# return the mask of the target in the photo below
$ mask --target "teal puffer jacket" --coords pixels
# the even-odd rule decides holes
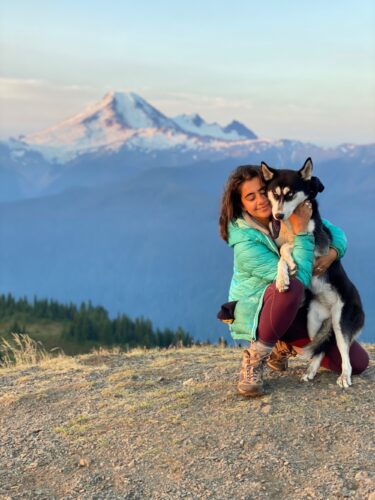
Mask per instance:
[[[268,285],[275,281],[277,272],[277,267],[280,256],[277,246],[271,236],[252,226],[241,217],[229,223],[228,232],[229,236],[228,243],[234,250],[234,269],[229,294],[229,301],[238,301],[235,308],[235,320],[229,327],[233,339],[241,339],[249,341],[255,340],[260,312],[263,302],[263,296]],[[314,235],[307,233],[295,235],[294,241],[293,258],[297,265],[297,277],[306,288],[311,282],[314,257]],[[331,224],[326,220],[322,221],[332,234],[332,242],[331,246],[337,250],[339,259],[343,256],[346,250],[347,244],[345,233],[339,228]]]

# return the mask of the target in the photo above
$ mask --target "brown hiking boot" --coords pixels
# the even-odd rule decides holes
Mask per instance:
[[[264,395],[263,380],[263,368],[270,354],[270,352],[259,347],[259,342],[254,342],[250,347],[250,348],[243,351],[243,355],[239,381],[238,386],[238,391],[242,396],[253,397]]]
[[[288,367],[288,358],[292,356],[296,356],[297,352],[290,346],[284,342],[279,340],[274,347],[268,360],[267,364],[272,370],[279,371],[286,371]]]

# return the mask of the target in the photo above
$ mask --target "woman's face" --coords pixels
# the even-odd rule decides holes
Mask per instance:
[[[244,210],[254,217],[261,220],[267,219],[271,217],[272,211],[270,203],[266,195],[265,189],[259,178],[257,177],[250,180],[244,181],[240,187],[241,202]]]

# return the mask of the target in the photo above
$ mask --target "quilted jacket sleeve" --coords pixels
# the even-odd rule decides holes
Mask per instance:
[[[237,259],[238,271],[250,277],[255,277],[259,280],[263,281],[267,283],[271,283],[276,279],[277,269],[279,258],[278,254],[260,242],[249,240],[240,243],[236,245],[235,250],[237,254]]]
[[[314,258],[314,252],[315,240],[313,234],[304,233],[295,235],[294,240],[294,247],[292,253],[293,258],[297,266],[297,274],[296,276],[306,288],[311,282],[313,268]]]
[[[347,247],[347,239],[344,231],[338,227],[332,224],[326,219],[322,219],[323,223],[329,230],[331,234],[332,238],[331,246],[336,250],[338,254],[338,258],[341,259],[344,255],[346,251]]]
[[[239,271],[249,278],[254,277],[266,283],[271,283],[276,280],[278,262],[280,257],[276,252],[271,250],[268,246],[258,241],[250,240],[239,243],[235,246],[236,258]],[[294,248],[292,254],[297,266],[297,277],[306,288],[311,282],[314,257],[314,238],[312,234],[295,235],[294,244]]]

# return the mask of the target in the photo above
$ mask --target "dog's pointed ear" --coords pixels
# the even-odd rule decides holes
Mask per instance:
[[[263,177],[266,182],[271,180],[274,176],[275,174],[275,170],[269,167],[265,162],[261,162],[261,172]]]
[[[298,172],[304,181],[308,181],[311,180],[312,175],[313,165],[311,158],[309,156],[305,162],[303,166]]]
[[[316,197],[318,193],[322,192],[325,188],[324,186],[318,177],[313,176],[311,179],[310,186],[310,194],[311,198],[315,198]]]

